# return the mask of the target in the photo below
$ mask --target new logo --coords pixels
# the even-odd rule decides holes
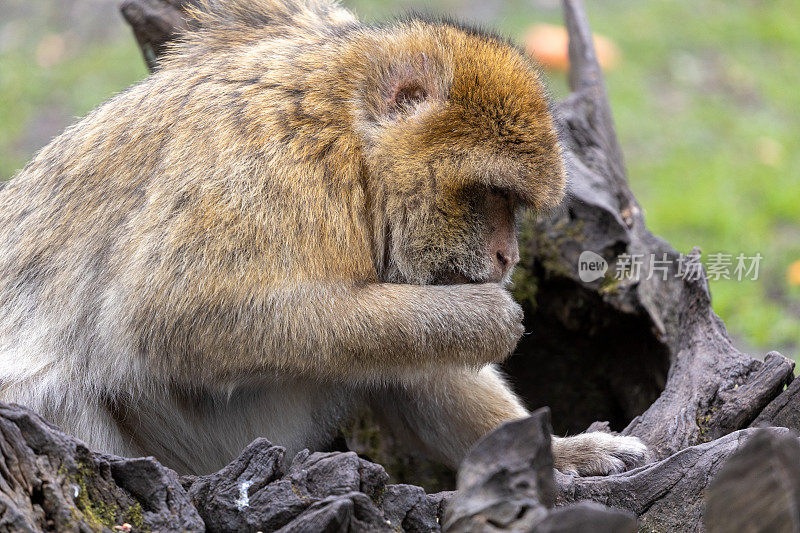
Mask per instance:
[[[603,277],[608,269],[608,264],[603,257],[589,250],[582,252],[578,260],[578,273],[581,280],[586,283],[592,282]]]

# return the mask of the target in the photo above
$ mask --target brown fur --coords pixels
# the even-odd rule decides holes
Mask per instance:
[[[487,194],[546,211],[562,197],[565,179],[549,103],[537,71],[525,56],[503,40],[449,23],[409,20],[378,27],[361,26],[348,11],[325,1],[230,0],[205,2],[194,14],[193,30],[175,47],[158,72],[98,108],[47,146],[0,194],[0,359],[5,398],[33,404],[57,423],[100,448],[117,453],[156,453],[163,461],[185,471],[204,471],[221,465],[251,439],[262,434],[294,449],[321,445],[364,387],[410,398],[411,411],[430,419],[413,423],[437,455],[455,465],[472,441],[503,421],[526,413],[493,369],[475,370],[507,357],[522,332],[520,309],[500,283],[489,283],[491,266],[484,249],[490,233]],[[471,284],[434,285],[456,276]],[[270,416],[291,419],[277,424]]]

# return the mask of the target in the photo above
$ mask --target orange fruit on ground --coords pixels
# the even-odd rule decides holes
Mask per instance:
[[[565,71],[569,68],[568,47],[568,35],[565,27],[547,24],[538,24],[530,28],[524,39],[526,51],[540,63],[545,68]],[[604,70],[611,70],[619,63],[620,53],[615,43],[606,37],[594,34],[593,39],[595,48],[599,63]]]
[[[800,260],[797,260],[790,264],[787,270],[787,279],[790,286],[800,286]]]

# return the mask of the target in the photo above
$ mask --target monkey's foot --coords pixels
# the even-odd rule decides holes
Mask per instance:
[[[622,472],[645,464],[649,458],[649,452],[647,447],[642,441],[635,437],[620,436],[602,432],[592,432],[564,438],[553,437],[552,445],[555,468],[564,473],[579,476],[608,475]]]

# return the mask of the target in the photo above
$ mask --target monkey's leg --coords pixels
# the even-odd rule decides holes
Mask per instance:
[[[489,365],[478,371],[470,369],[446,369],[438,370],[416,381],[397,386],[390,386],[375,393],[372,406],[397,438],[419,447],[430,457],[456,468],[472,445],[483,436],[504,422],[527,416],[528,412],[506,384],[500,374],[493,366]]]
[[[376,397],[374,405],[400,437],[408,437],[400,434],[404,429],[410,432],[411,441],[420,446],[431,456],[456,468],[470,447],[480,438],[504,422],[529,415],[494,367],[488,365],[478,372],[466,369],[438,372],[415,383],[392,388]],[[617,473],[645,463],[648,457],[647,447],[637,438],[611,435],[606,433],[594,432],[565,438],[553,437],[554,466],[562,472],[584,476]]]

